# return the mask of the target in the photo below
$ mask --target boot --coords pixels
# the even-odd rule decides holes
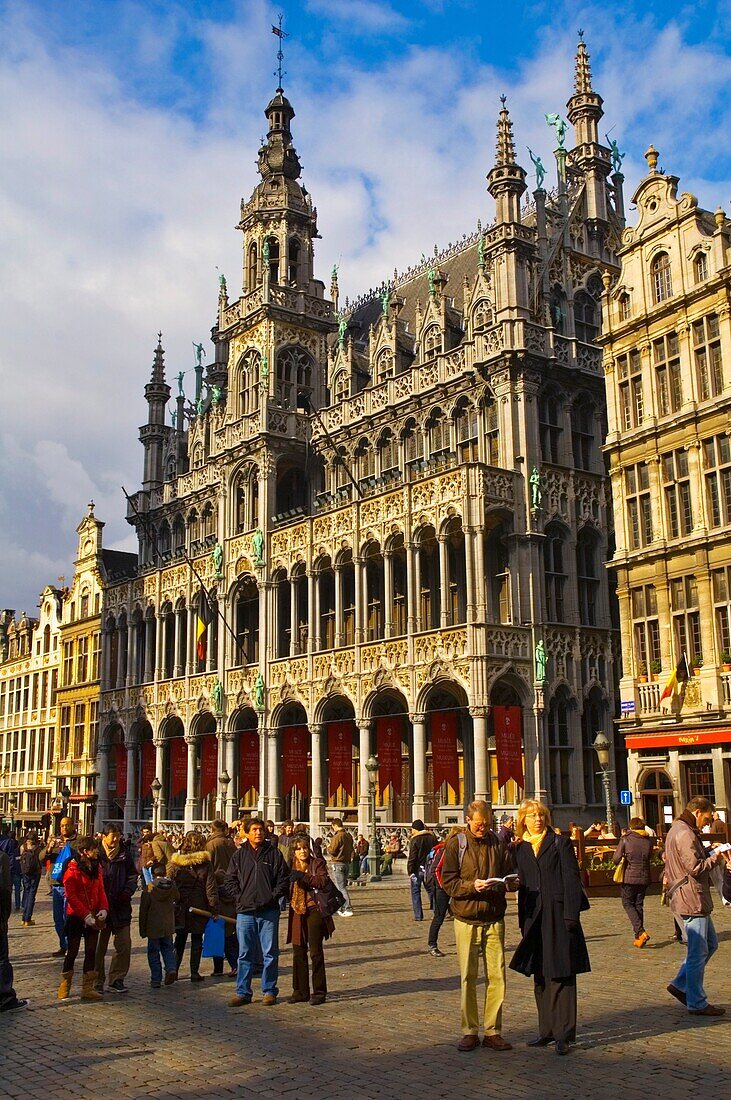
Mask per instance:
[[[202,952],[202,941],[198,940],[191,940],[190,962],[191,982],[198,982],[204,980],[204,976],[199,974],[199,969]]]
[[[102,994],[96,991],[94,987],[97,975],[95,971],[83,973],[82,980],[82,988],[81,1001],[94,1001],[96,1002],[104,1000]]]
[[[57,996],[59,1000],[69,999],[73,976],[73,970],[69,971],[64,971],[62,974]]]

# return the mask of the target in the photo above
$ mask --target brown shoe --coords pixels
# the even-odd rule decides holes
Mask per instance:
[[[717,1017],[725,1015],[725,1008],[709,1004],[701,1009],[689,1009],[689,1014],[700,1016],[708,1016]]]
[[[477,1035],[469,1034],[465,1034],[461,1039],[457,1045],[457,1049],[464,1052],[474,1050],[479,1044],[479,1039]]]
[[[177,981],[178,976],[176,971],[170,971],[165,974],[164,982],[165,986],[171,985]]]
[[[482,1044],[483,1046],[498,1051],[508,1051],[513,1049],[512,1045],[508,1042],[499,1034],[489,1035],[484,1036]]]
[[[276,1005],[277,1001],[277,996],[271,993],[263,994],[262,1001],[262,1005],[267,1006],[271,1006]]]
[[[240,996],[236,995],[229,1000],[228,1006],[233,1008],[240,1007],[251,1004],[252,999],[251,996]]]
[[[679,1001],[685,1006],[687,1003],[686,994],[680,990],[672,984],[667,985],[667,992],[669,993]]]

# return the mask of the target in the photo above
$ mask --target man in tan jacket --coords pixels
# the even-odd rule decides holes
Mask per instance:
[[[668,833],[665,844],[665,875],[667,882],[667,901],[678,921],[682,921],[687,939],[686,957],[676,976],[667,988],[668,992],[686,1006],[690,1014],[702,1016],[723,1016],[726,1009],[709,1003],[703,985],[705,965],[718,946],[718,938],[710,915],[713,908],[710,889],[710,870],[723,855],[719,852],[708,854],[702,840],[701,830],[713,820],[714,805],[710,800],[701,796],[691,799],[682,815],[675,820]]]

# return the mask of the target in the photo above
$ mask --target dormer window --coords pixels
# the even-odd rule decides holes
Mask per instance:
[[[702,251],[695,257],[694,263],[695,283],[705,282],[709,276],[708,254]]]
[[[672,296],[672,284],[670,263],[668,253],[662,252],[653,259],[651,266],[652,289],[655,304],[658,304],[668,299]]]
[[[629,319],[631,315],[631,301],[629,293],[624,292],[619,296],[618,305],[619,317],[620,321],[625,321]]]

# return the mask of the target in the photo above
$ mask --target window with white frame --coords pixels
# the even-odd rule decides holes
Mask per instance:
[[[662,455],[661,464],[667,527],[667,532],[670,538],[676,538],[690,534],[693,527],[693,523],[688,454],[683,448]]]
[[[702,448],[704,472],[706,491],[708,524],[712,527],[720,527],[731,523],[731,441],[727,435],[720,435],[703,440]]]
[[[629,549],[637,549],[652,542],[653,536],[651,495],[650,490],[649,468],[646,462],[627,467],[625,474],[625,495],[627,507]]]
[[[620,408],[620,428],[627,430],[638,426],[642,423],[644,415],[641,356],[639,350],[633,349],[626,355],[620,355],[617,359],[617,377],[619,386]]]
[[[653,341],[652,346],[653,362],[655,371],[657,402],[659,415],[664,416],[678,411],[682,404],[682,391],[679,346],[677,334],[673,332]]]
[[[651,264],[651,277],[653,298],[656,305],[672,296],[672,282],[670,260],[667,253],[663,252],[655,257]]]
[[[695,575],[670,579],[670,598],[674,638],[677,655],[685,654],[691,665],[697,665],[702,659],[701,637],[697,585]]]
[[[719,320],[717,314],[710,314],[692,324],[693,349],[696,372],[699,400],[706,400],[721,395],[724,386],[719,325]]]
[[[657,607],[657,596],[655,586],[650,583],[631,589],[630,594],[636,669],[652,669],[653,663],[661,661],[659,622]]]

